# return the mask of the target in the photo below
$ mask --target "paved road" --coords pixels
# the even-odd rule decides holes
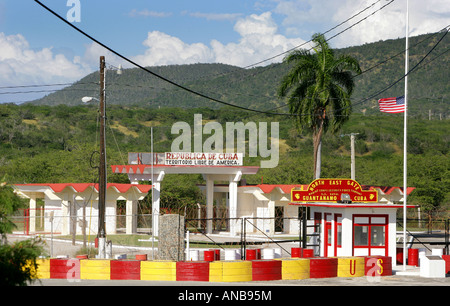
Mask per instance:
[[[450,286],[450,277],[442,278],[425,278],[417,276],[403,275],[382,276],[378,279],[365,277],[349,278],[343,278],[339,277],[333,278],[316,279],[294,280],[262,281],[227,283],[180,281],[175,282],[161,281],[148,281],[126,280],[83,280],[73,281],[53,279],[40,280],[34,283],[33,286],[166,286],[170,287],[191,286],[201,286],[205,287],[214,286],[236,286],[240,287],[251,286],[270,286],[274,287],[281,286]]]

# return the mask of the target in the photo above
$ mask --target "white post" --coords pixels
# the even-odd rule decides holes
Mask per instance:
[[[230,227],[230,233],[231,237],[236,235],[236,231],[237,205],[237,182],[231,180],[229,183],[229,209]]]
[[[206,177],[206,214],[207,224],[206,233],[211,235],[212,231],[212,226],[213,210],[213,206],[214,186],[214,181],[208,174]]]
[[[409,4],[409,0],[407,0],[406,26],[406,39],[405,62],[405,95],[404,99],[405,104],[404,119],[404,162],[403,185],[404,185],[403,190],[404,197],[403,206],[403,270],[406,271],[406,224],[407,190],[407,117],[408,95],[408,83],[409,61],[408,59],[409,55]]]
[[[29,206],[29,217],[28,215],[29,221],[29,233],[36,233],[36,211],[37,207],[36,202],[37,202],[35,197],[33,196],[30,197]]]
[[[189,238],[190,240],[190,233],[188,229],[186,232],[186,245],[185,256],[185,260],[189,260],[190,258],[189,259],[190,249],[190,243]]]
[[[355,134],[352,133],[350,136],[351,140],[351,179],[354,180],[355,180]]]
[[[238,171],[235,175],[230,177],[229,188],[229,218],[231,218],[230,223],[230,233],[231,237],[236,235],[237,213],[237,187],[238,183],[241,179],[242,175],[242,171]],[[243,231],[243,229],[240,230]]]
[[[127,198],[126,203],[126,234],[136,234],[137,232],[137,201],[132,200]]]
[[[152,183],[153,187],[152,188],[153,192],[152,207],[152,229],[153,235],[158,236],[159,230],[159,226],[160,204],[160,197],[161,183],[165,175],[165,171],[161,171],[158,175],[153,175],[152,178]]]

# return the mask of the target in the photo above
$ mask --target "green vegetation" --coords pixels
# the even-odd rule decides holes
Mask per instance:
[[[150,152],[150,134],[153,127],[155,152],[168,152],[176,135],[170,134],[174,122],[183,121],[193,125],[194,114],[202,114],[203,122],[216,121],[223,125],[227,122],[280,122],[280,158],[278,167],[271,169],[261,169],[257,175],[244,177],[248,184],[270,183],[279,184],[310,183],[313,179],[313,138],[309,131],[298,132],[290,116],[261,114],[226,107],[175,88],[138,69],[128,69],[120,76],[110,73],[107,80],[107,161],[109,165],[127,164],[127,152]],[[31,183],[96,182],[98,174],[95,167],[98,163],[98,110],[96,105],[81,105],[81,96],[98,94],[98,72],[87,76],[75,84],[33,103],[21,105],[0,104],[0,176],[5,176],[8,183]],[[353,113],[337,133],[324,135],[322,139],[322,154],[321,177],[350,178],[350,139],[340,134],[360,133],[356,139],[356,180],[365,185],[403,186],[403,116],[399,114],[383,114],[378,111],[376,99],[403,94],[403,81],[378,96],[359,104],[364,99],[372,96],[402,77],[404,72],[403,56],[404,40],[390,40],[336,51],[336,57],[344,53],[357,59],[363,73],[354,77],[355,85],[352,101]],[[448,52],[449,41],[447,36],[414,73],[409,76],[410,92],[408,138],[408,184],[416,187],[408,203],[421,205],[423,211],[447,217],[450,206],[449,111]],[[277,90],[283,77],[292,66],[286,63],[248,69],[219,64],[204,64],[152,67],[153,71],[183,85],[221,100],[250,108],[288,113],[285,99],[278,98]],[[168,175],[163,182],[160,207],[179,209],[205,202],[196,185],[204,183],[201,175]],[[418,63],[442,36],[443,32],[410,38],[410,67]],[[113,174],[109,168],[108,182],[128,183],[127,175]],[[260,158],[247,156],[244,160],[245,165],[260,165]],[[142,202],[140,213],[148,213],[149,198]]]
[[[0,277],[0,286],[25,286],[29,283],[35,280],[36,276],[37,266],[36,258],[41,255],[43,251],[40,239],[38,238],[20,241],[10,244],[7,240],[7,234],[11,233],[14,228],[13,222],[8,218],[19,209],[25,207],[25,201],[17,196],[14,192],[13,188],[5,183],[1,183],[0,188]]]
[[[148,68],[156,73],[192,89],[229,103],[259,110],[274,110],[278,112],[288,112],[285,99],[278,98],[277,91],[282,78],[289,71],[290,66],[286,64],[275,64],[247,69],[220,64],[194,64],[154,67]],[[353,111],[359,113],[378,114],[377,99],[401,95],[404,90],[404,82],[400,81],[396,85],[379,95],[360,104],[360,102],[376,94],[402,77],[404,73],[404,39],[395,39],[335,50],[337,56],[343,54],[351,56],[358,60],[363,73],[354,77],[355,89],[352,97]],[[180,107],[184,108],[205,107],[216,109],[223,107],[221,104],[204,99],[174,87],[139,69],[127,69],[119,76],[112,72],[107,74],[107,104],[133,105],[152,108],[167,107]],[[450,57],[448,50],[450,41],[447,36],[433,51],[409,78],[409,110],[412,115],[428,118],[429,110],[435,118],[449,116],[448,100],[449,85],[447,68]],[[82,95],[98,96],[99,73],[95,72],[66,88],[33,102],[40,105],[81,105]],[[444,33],[435,33],[410,38],[410,68],[414,67],[434,46]],[[328,42],[333,49],[333,39]]]
[[[340,130],[342,126],[349,118],[352,111],[350,98],[353,92],[354,86],[353,73],[362,73],[359,64],[355,58],[345,55],[335,56],[335,52],[329,46],[324,36],[320,34],[314,34],[312,41],[315,45],[313,54],[307,50],[294,50],[284,59],[284,63],[293,64],[293,67],[280,83],[279,95],[283,97],[289,95],[289,113],[296,115],[295,122],[300,131],[305,128],[311,130],[313,135],[314,155],[314,168],[315,178],[320,178],[320,146],[323,134],[327,132],[329,127],[332,132]]]
[[[91,154],[98,150],[97,113],[96,106],[43,106],[2,104],[0,108],[0,176],[5,176],[9,183],[97,182],[97,170],[91,167],[98,165],[98,154]],[[164,108],[156,109],[110,105],[107,112],[107,154],[108,164],[127,164],[127,152],[150,152],[150,130],[153,126],[155,152],[168,152],[174,138],[178,136],[170,134],[173,123],[183,121],[193,124],[194,114],[201,113],[204,123],[213,120],[225,125],[226,122],[280,122],[280,159],[278,167],[271,169],[261,169],[257,175],[244,177],[248,184],[270,183],[281,184],[310,183],[313,179],[313,150],[311,134],[306,131],[299,133],[292,121],[284,116],[269,116],[228,108],[217,111],[205,108],[199,109]],[[403,186],[403,115],[381,114],[373,116],[353,114],[337,134],[328,134],[323,137],[322,152],[322,177],[350,178],[350,141],[348,137],[340,137],[341,134],[359,133],[356,139],[356,180],[362,184],[386,186]],[[411,117],[408,121],[408,185],[417,187],[410,199],[410,203],[419,204],[427,211],[448,213],[450,201],[450,176],[449,141],[450,120],[432,120]],[[178,209],[205,201],[196,185],[205,183],[200,175],[169,175],[163,180],[161,207]],[[108,178],[109,182],[128,183],[127,175],[112,174],[109,167]],[[247,157],[243,160],[246,165],[260,165],[259,158]],[[149,199],[142,201],[140,213],[148,213]]]

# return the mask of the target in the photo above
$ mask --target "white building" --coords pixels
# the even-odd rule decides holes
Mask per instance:
[[[62,183],[60,184],[19,184],[13,185],[17,193],[21,196],[29,199],[29,218],[28,233],[32,234],[37,232],[37,223],[43,223],[43,229],[39,232],[50,233],[53,225],[53,233],[58,233],[64,235],[68,235],[74,232],[78,234],[82,234],[83,220],[86,220],[86,232],[92,235],[97,235],[98,227],[98,184],[86,183]],[[147,194],[152,187],[148,185],[118,184],[107,183],[105,221],[107,234],[115,234],[116,230],[117,200],[126,200],[126,234],[136,233],[137,225],[137,201],[142,200]],[[44,203],[43,211],[46,215],[37,217],[37,209],[36,204],[38,199],[43,199]]]

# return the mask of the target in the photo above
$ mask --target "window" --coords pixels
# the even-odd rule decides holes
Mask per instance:
[[[353,215],[353,242],[354,248],[359,248],[368,249],[368,255],[372,254],[371,253],[371,249],[385,249],[387,254],[388,243],[387,239],[388,223],[388,215]]]
[[[342,224],[338,224],[337,227],[337,246],[340,247],[342,246]]]
[[[354,231],[354,245],[357,246],[367,246],[368,244],[368,226],[355,226]]]
[[[335,214],[335,225],[336,239],[335,244],[336,242],[336,247],[340,248],[341,246],[342,248],[342,214]]]
[[[385,244],[385,226],[371,226],[371,246],[384,246]]]

